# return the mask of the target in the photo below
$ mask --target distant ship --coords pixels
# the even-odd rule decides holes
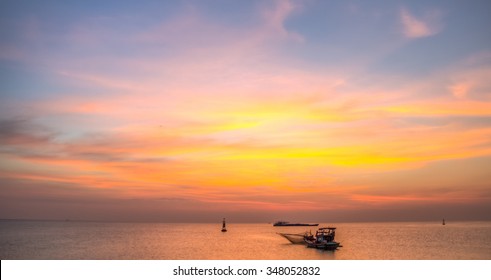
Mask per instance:
[[[302,223],[290,223],[286,221],[278,221],[274,223],[273,226],[316,226],[320,225],[318,223],[314,224]]]

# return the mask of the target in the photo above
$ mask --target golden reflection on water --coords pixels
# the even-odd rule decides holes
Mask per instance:
[[[0,221],[0,259],[165,259],[181,259],[194,260],[211,259],[224,260],[235,259],[239,260],[248,259],[258,260],[275,259],[363,259],[491,259],[491,222],[469,222],[449,223],[443,227],[439,222],[431,223],[344,223],[332,224],[337,227],[336,240],[343,245],[336,252],[307,248],[303,245],[293,245],[275,232],[301,233],[307,230],[315,231],[317,227],[274,227],[270,224],[239,224],[227,223],[228,232],[221,232],[221,223],[211,224],[122,223],[71,222],[6,221]]]

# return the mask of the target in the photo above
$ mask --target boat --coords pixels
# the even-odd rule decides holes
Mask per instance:
[[[314,237],[311,232],[306,232],[304,233],[276,233],[279,235],[285,238],[291,242],[293,244],[306,244],[306,241],[304,240],[312,240],[315,238]]]
[[[278,221],[274,223],[273,226],[316,226],[320,225],[318,223],[316,224],[300,223],[290,223],[286,221]]]
[[[340,248],[340,243],[335,241],[335,232],[336,228],[334,227],[326,227],[322,228],[319,228],[314,236],[314,238],[312,239],[305,238],[304,240],[307,245],[307,247],[328,250],[336,250],[339,246]]]
[[[223,218],[222,228],[221,231],[223,232],[227,232],[225,218]]]

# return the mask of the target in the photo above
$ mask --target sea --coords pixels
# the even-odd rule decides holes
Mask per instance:
[[[0,220],[0,259],[5,260],[151,260],[491,260],[491,222],[456,222],[448,221],[446,225],[437,222],[346,223],[325,223],[318,225],[336,227],[336,240],[343,246],[334,251],[328,251],[306,247],[300,244],[292,244],[278,233],[302,233],[306,231],[316,232],[317,227],[275,227],[271,224],[265,223],[250,224],[246,223],[227,223],[227,232],[221,232],[221,223],[206,224],[164,223],[125,223],[103,222],[52,221]]]

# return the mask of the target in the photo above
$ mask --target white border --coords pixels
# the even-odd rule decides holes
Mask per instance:
[[[73,260],[51,261],[41,260],[27,261],[1,260],[1,280],[25,280],[29,279],[42,280],[107,280],[111,279],[122,280],[135,280],[146,279],[150,280],[185,279],[329,279],[337,280],[348,279],[366,279],[389,280],[409,279],[413,280],[426,279],[488,279],[491,275],[491,261],[487,260],[469,261],[443,261],[427,260],[423,261],[375,260],[371,261],[341,260],[328,261],[322,260],[307,261],[303,260],[244,261],[224,260],[178,260],[167,260],[133,261],[111,260],[98,261],[90,260]],[[256,276],[173,276],[173,270],[179,267],[184,268],[194,267],[208,269],[215,267],[220,268],[225,268],[229,266],[235,270],[242,268],[253,268],[264,271]],[[266,268],[276,266],[280,267],[293,266],[320,267],[320,276],[296,276],[266,275]]]

